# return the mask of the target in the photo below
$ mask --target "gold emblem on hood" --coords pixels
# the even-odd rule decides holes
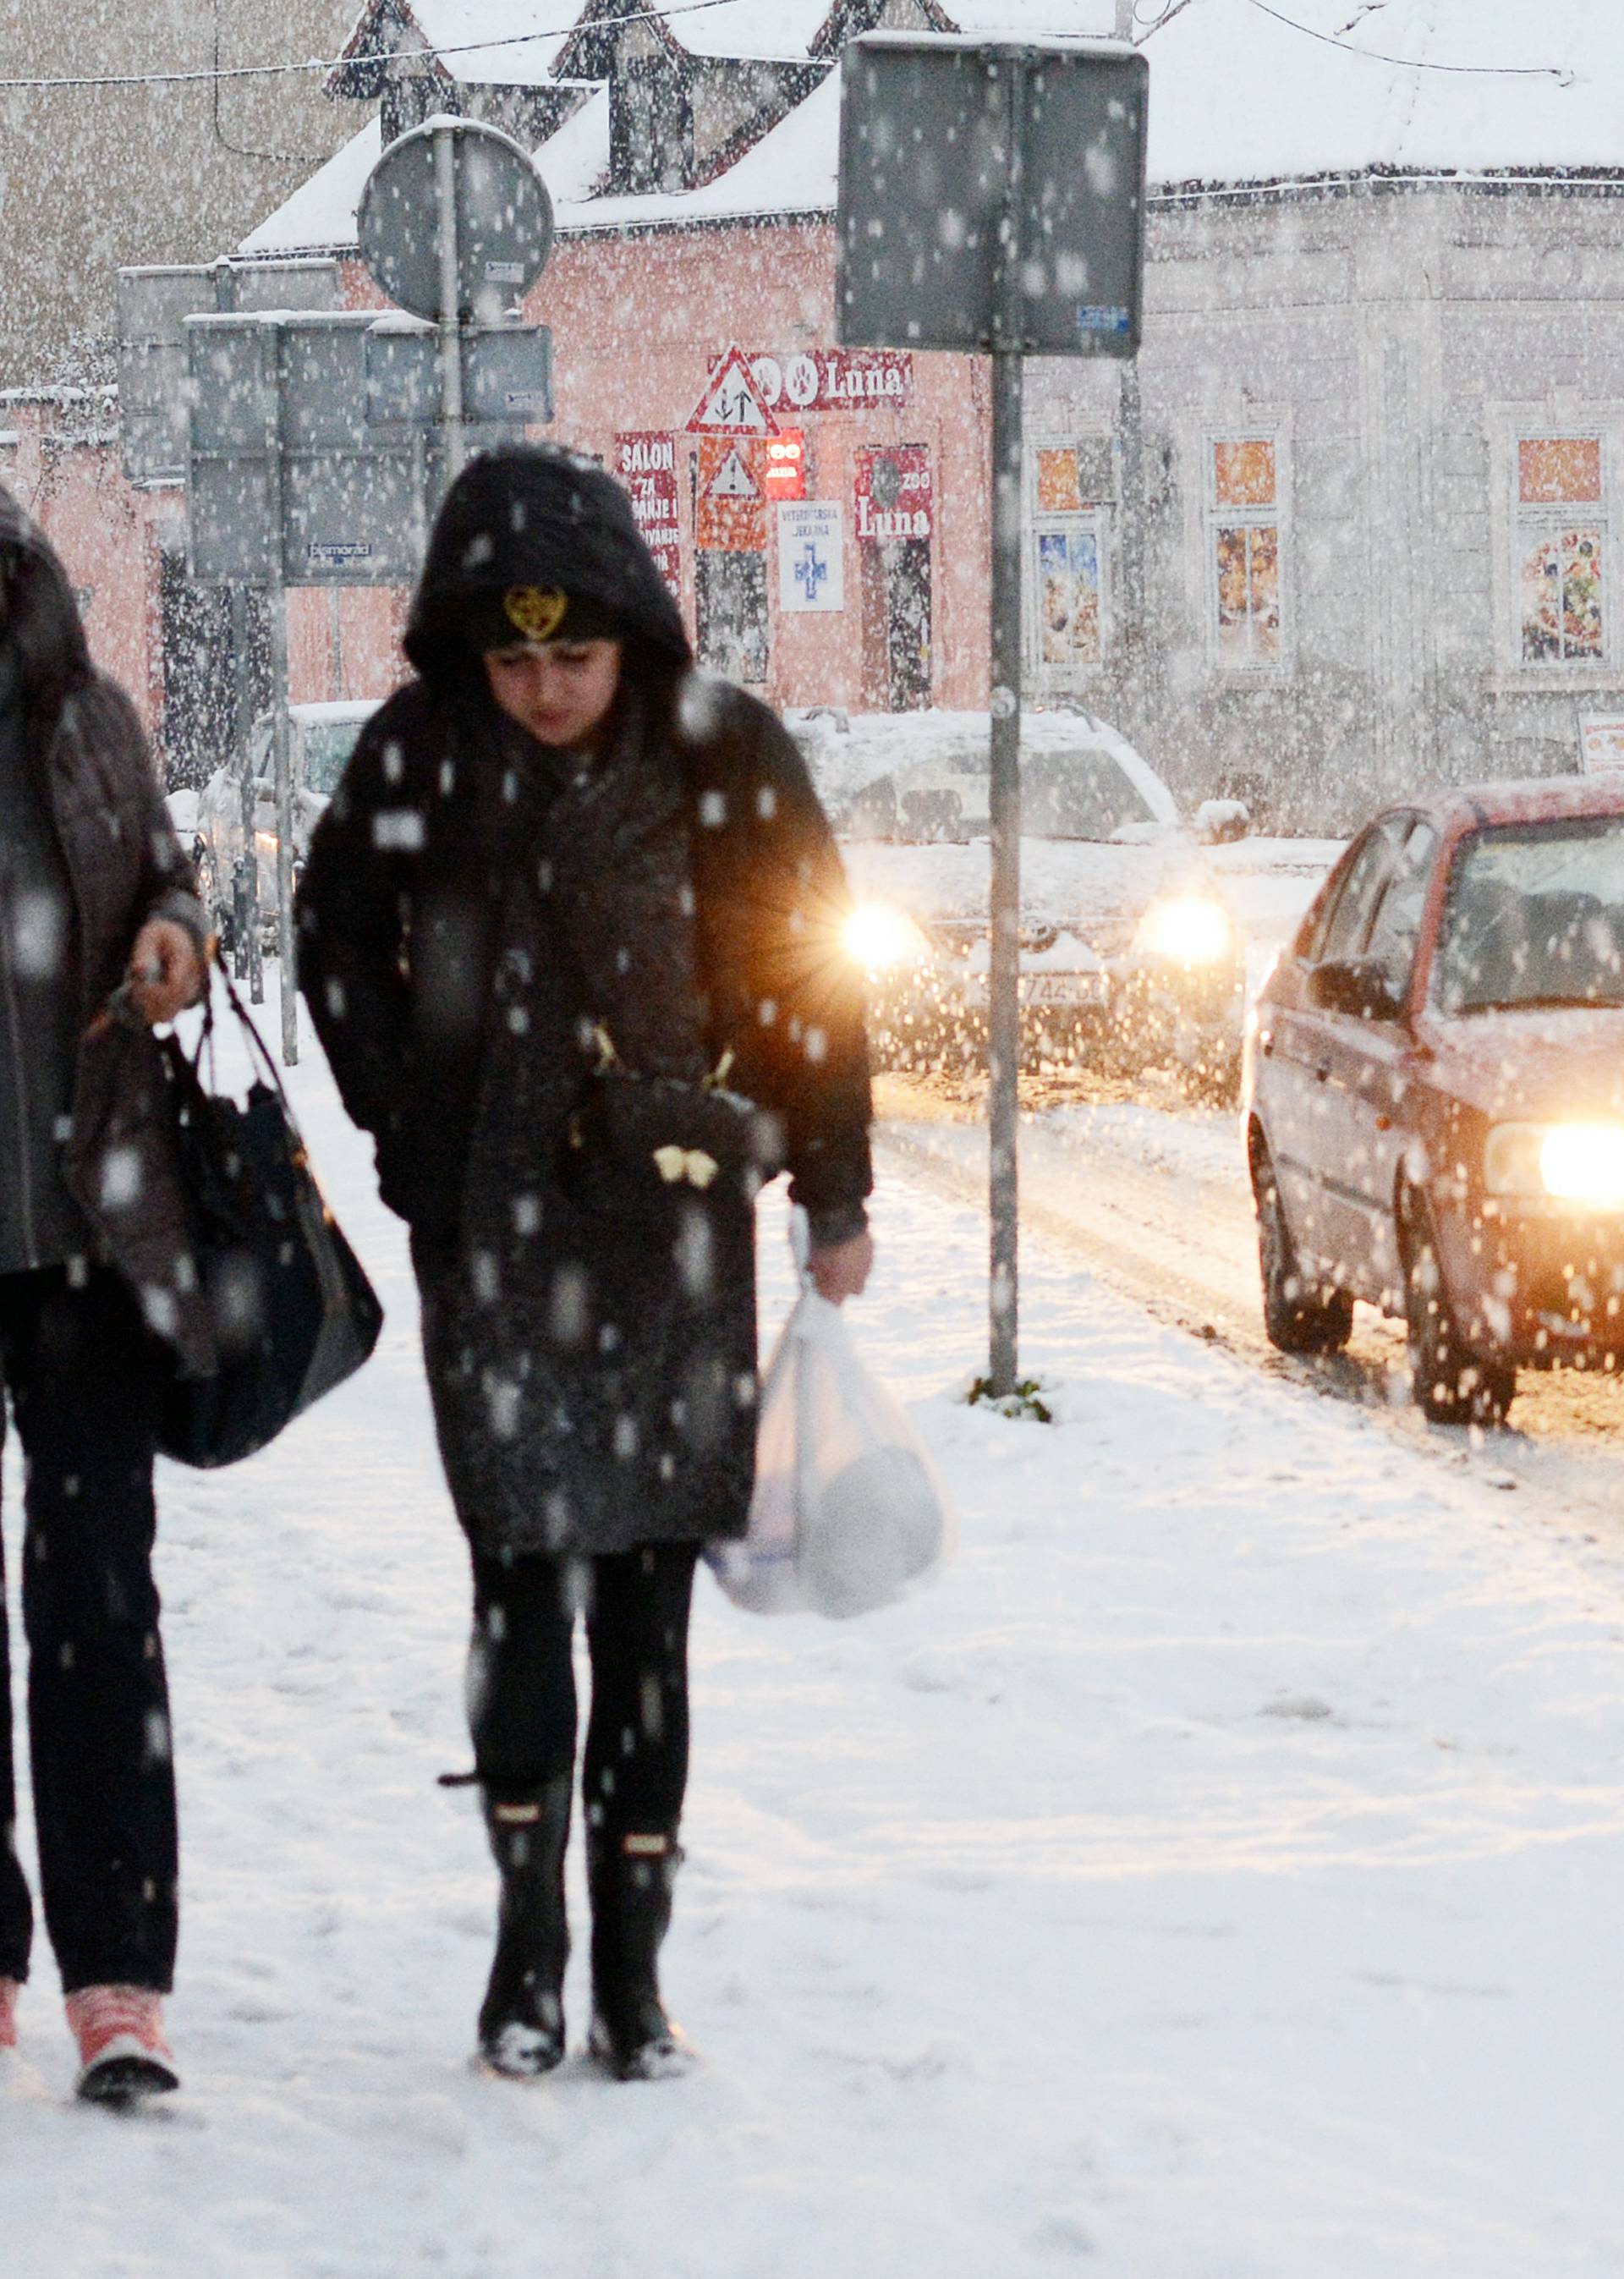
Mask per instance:
[[[504,614],[522,636],[533,642],[545,642],[555,633],[568,611],[568,595],[563,591],[540,589],[532,587],[517,587],[508,589],[503,595]]]

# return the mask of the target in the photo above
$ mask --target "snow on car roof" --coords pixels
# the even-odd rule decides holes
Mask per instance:
[[[290,702],[288,710],[290,718],[305,725],[365,721],[385,700],[379,697]]]
[[[846,727],[822,708],[786,712],[785,719],[806,754],[822,796],[836,803],[884,775],[898,776],[963,753],[985,751],[990,735],[989,716],[985,712],[931,710],[900,713],[851,714]],[[1022,740],[1024,750],[1058,754],[1098,751],[1108,754],[1120,766],[1158,821],[1177,823],[1176,802],[1154,771],[1112,725],[1087,713],[1028,711],[1022,715]]]

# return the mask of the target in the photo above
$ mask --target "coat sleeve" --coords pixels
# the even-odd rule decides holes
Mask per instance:
[[[343,1102],[353,1121],[378,1140],[380,1181],[391,1202],[387,1163],[400,1132],[412,1088],[409,991],[405,975],[405,899],[398,853],[405,832],[390,822],[404,811],[401,788],[388,780],[387,759],[392,750],[387,707],[364,727],[339,787],[312,836],[296,906],[301,987]]]
[[[88,702],[104,717],[92,727],[105,748],[121,754],[125,776],[134,785],[142,843],[139,876],[131,908],[131,940],[152,918],[169,918],[190,932],[201,955],[207,948],[211,932],[208,916],[197,894],[195,879],[189,859],[182,848],[161,790],[150,748],[136,710],[123,690],[105,676],[97,676]]]
[[[816,1241],[835,1242],[862,1230],[872,1178],[869,1132],[872,1109],[861,973],[845,949],[844,930],[851,902],[837,846],[797,746],[772,713],[754,700],[732,691],[727,724],[698,756],[693,772],[695,866],[701,902],[701,933],[719,1032],[735,1049],[739,1087],[782,1118],[792,1199],[808,1211]]]

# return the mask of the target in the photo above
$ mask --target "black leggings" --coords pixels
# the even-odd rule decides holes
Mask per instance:
[[[612,1843],[632,1832],[676,1835],[686,1787],[689,1742],[686,1642],[697,1546],[669,1543],[591,1559],[566,1560],[540,1555],[473,1559],[474,1623],[468,1665],[468,1708],[478,1775],[494,1798],[530,1791],[573,1770],[578,1709],[571,1646],[575,1615],[585,1614],[592,1672],[592,1698],[581,1785],[588,1827]]]
[[[165,1992],[171,1984],[177,1936],[177,1825],[165,1679],[150,1558],[154,1538],[153,1461],[159,1379],[137,1305],[110,1270],[94,1270],[82,1280],[59,1267],[0,1276],[0,1442],[7,1393],[26,1462],[20,1595],[29,1654],[27,1702],[34,1806],[45,1918],[65,1992],[96,1984],[125,1983]],[[0,1589],[0,1976],[27,1976],[32,1930],[31,1899],[14,1851],[10,1679],[4,1592]]]

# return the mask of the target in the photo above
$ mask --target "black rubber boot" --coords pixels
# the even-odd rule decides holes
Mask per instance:
[[[481,2056],[491,2069],[514,2077],[532,2077],[557,2067],[565,2052],[563,1989],[569,1947],[563,1868],[571,1808],[571,1776],[567,1774],[538,1789],[484,1794],[486,1830],[501,1876],[497,1946],[478,2026]]]
[[[593,1913],[592,1958],[594,2014],[590,2044],[592,2055],[622,2081],[678,2077],[697,2062],[691,2044],[664,2012],[656,1974],[659,1950],[670,1924],[674,1874],[682,1856],[673,1836],[634,1833],[612,1839],[594,1838],[589,1841],[588,1869]]]

